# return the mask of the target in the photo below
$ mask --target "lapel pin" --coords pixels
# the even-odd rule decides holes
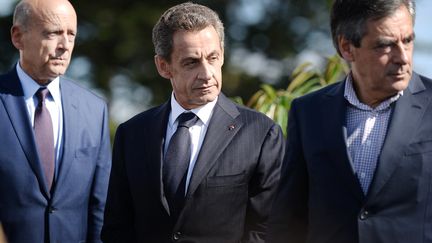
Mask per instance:
[[[229,125],[228,128],[230,131],[234,129],[235,127],[233,124],[231,125]]]

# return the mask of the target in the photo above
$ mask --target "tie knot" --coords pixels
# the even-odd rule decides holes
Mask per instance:
[[[39,102],[44,102],[45,99],[49,92],[49,90],[45,87],[41,87],[41,89],[40,87],[36,93],[37,99],[38,97]]]
[[[198,118],[193,112],[184,112],[177,118],[178,122],[178,127],[186,127],[188,128],[192,126],[197,122]]]

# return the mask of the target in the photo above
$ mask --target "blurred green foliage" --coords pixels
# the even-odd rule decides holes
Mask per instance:
[[[285,86],[290,73],[296,64],[296,55],[306,47],[307,41],[311,32],[316,31],[328,36],[328,1],[316,0],[212,0],[197,0],[193,2],[206,5],[218,12],[225,25],[226,31],[225,63],[223,71],[224,80],[223,91],[229,96],[239,96],[245,99],[253,94],[262,84],[270,81],[277,87]],[[147,107],[159,104],[169,97],[171,90],[170,83],[159,76],[155,68],[153,59],[154,55],[153,46],[151,39],[152,28],[162,13],[171,6],[184,1],[168,0],[149,1],[129,0],[107,0],[101,1],[71,0],[78,15],[78,34],[75,47],[73,60],[77,59],[84,60],[87,66],[78,66],[78,69],[85,70],[84,76],[74,76],[73,72],[67,75],[79,81],[87,80],[91,87],[100,91],[111,102],[114,87],[111,82],[115,77],[122,76],[132,83],[143,86],[149,89],[152,95],[148,102]],[[258,53],[267,58],[280,62],[283,70],[276,80],[268,80],[265,76],[245,71],[232,61],[234,50],[243,49],[251,53]],[[10,30],[12,18],[11,14],[0,17],[0,73],[6,72],[17,62],[18,53],[10,42]]]
[[[246,105],[263,113],[277,122],[282,128],[285,137],[288,119],[288,111],[290,110],[292,100],[298,97],[309,93],[326,86],[339,80],[343,76],[349,72],[347,64],[337,55],[328,58],[326,66],[323,71],[317,69],[312,67],[311,63],[305,63],[298,66],[292,73],[288,87],[285,89],[277,89],[267,84],[263,84],[260,89],[249,99]]]

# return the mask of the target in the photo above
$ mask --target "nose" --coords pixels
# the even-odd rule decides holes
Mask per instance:
[[[205,80],[210,80],[212,78],[213,74],[213,69],[211,65],[207,63],[203,63],[199,71],[198,75],[198,79]]]
[[[69,50],[70,46],[71,47],[73,43],[73,41],[70,41],[67,34],[65,33],[66,34],[59,35],[58,46],[60,49]]]
[[[397,47],[394,55],[394,59],[396,63],[403,65],[408,63],[410,59],[410,55],[412,54],[412,50],[411,47],[407,46],[402,43],[402,44],[397,45]]]

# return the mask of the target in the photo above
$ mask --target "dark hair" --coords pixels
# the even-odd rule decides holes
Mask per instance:
[[[400,6],[405,6],[411,15],[414,23],[415,15],[415,0],[334,0],[334,1],[331,11],[331,30],[333,43],[340,56],[341,54],[338,45],[338,37],[341,36],[348,40],[356,47],[360,47],[361,40],[366,33],[366,22],[369,20],[377,20],[392,15]]]
[[[179,30],[194,31],[198,31],[212,25],[217,32],[222,46],[224,45],[224,26],[216,12],[205,6],[189,2],[170,7],[160,18],[153,29],[152,38],[156,54],[164,58],[165,60],[170,61],[172,51],[173,37],[174,33]]]

